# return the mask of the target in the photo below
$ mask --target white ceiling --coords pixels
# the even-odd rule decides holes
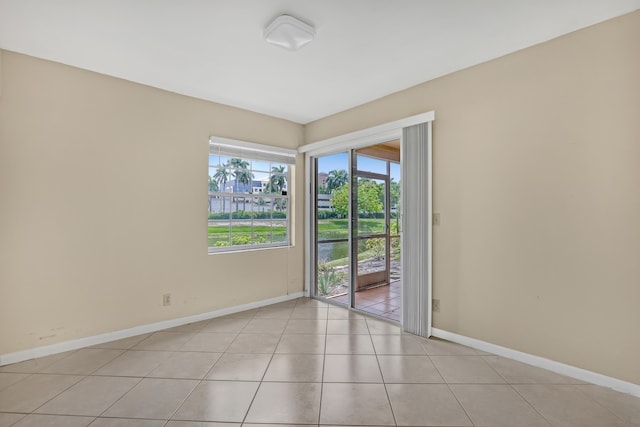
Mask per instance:
[[[640,0],[251,0],[0,0],[0,47],[191,96],[235,106],[302,123],[306,123],[426,81],[640,8]],[[262,30],[281,13],[292,14],[316,27],[317,39],[297,52],[290,52],[263,42]]]

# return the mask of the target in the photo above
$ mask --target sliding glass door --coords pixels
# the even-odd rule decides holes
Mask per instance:
[[[400,167],[399,160],[399,147],[374,147],[312,158],[311,166],[313,171],[312,197],[314,210],[313,225],[313,277],[314,281],[313,296],[388,319],[400,322],[401,306],[399,210]]]

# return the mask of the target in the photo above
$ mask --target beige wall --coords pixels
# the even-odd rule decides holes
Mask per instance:
[[[294,197],[295,222],[295,247],[237,254],[207,255],[207,173],[208,137],[213,135],[293,148],[302,143],[303,127],[297,124],[225,106],[202,101],[46,61],[2,51],[0,111],[0,355],[21,350],[302,291],[303,281],[302,200]],[[302,159],[298,159],[295,187],[303,188]],[[173,293],[173,306],[162,307],[162,293]]]
[[[640,11],[424,84],[305,126],[307,143],[434,109],[434,211],[441,213],[441,225],[434,229],[434,297],[441,300],[441,312],[434,315],[435,327],[548,358],[640,384],[640,130]]]

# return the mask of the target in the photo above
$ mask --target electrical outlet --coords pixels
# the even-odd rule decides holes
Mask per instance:
[[[165,294],[163,294],[163,306],[170,306],[171,304],[171,294],[169,293]]]
[[[440,300],[438,299],[433,299],[432,302],[432,306],[433,312],[440,312]]]
[[[438,213],[433,213],[433,219],[432,224],[435,226],[440,225],[440,214]]]

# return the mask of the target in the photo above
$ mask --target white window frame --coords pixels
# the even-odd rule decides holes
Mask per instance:
[[[286,195],[259,192],[253,193],[252,188],[250,193],[240,193],[228,192],[222,189],[216,192],[207,191],[209,197],[213,194],[225,195],[232,204],[233,197],[251,198],[251,207],[255,198],[271,199],[281,198],[286,200],[286,219],[272,218],[268,219],[273,227],[273,221],[286,221],[286,240],[281,242],[255,243],[244,245],[232,245],[232,239],[233,221],[232,217],[233,209],[229,208],[229,246],[208,246],[208,254],[250,251],[291,246],[292,206],[291,188],[292,168],[298,151],[284,148],[212,136],[209,140],[209,152],[207,158],[208,170],[212,166],[209,162],[210,155],[219,155],[231,158],[240,158],[244,160],[266,162],[287,165],[286,180]],[[207,235],[210,222],[207,211]],[[250,220],[252,230],[255,218],[252,216]],[[271,170],[267,171],[259,171],[267,173],[271,176]]]

